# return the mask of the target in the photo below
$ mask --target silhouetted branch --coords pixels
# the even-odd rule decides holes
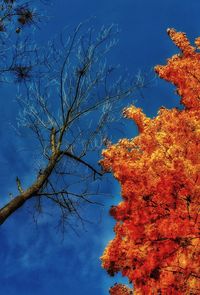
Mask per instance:
[[[66,39],[62,34],[59,46],[57,41],[49,43],[50,51],[40,55],[37,48],[29,46],[28,38],[18,52],[18,46],[10,64],[5,68],[14,73],[18,81],[22,79],[28,80],[26,87],[27,96],[20,92],[17,98],[22,108],[18,120],[19,126],[26,127],[32,131],[39,144],[40,150],[40,157],[43,161],[35,180],[29,188],[22,190],[21,184],[18,180],[18,189],[20,194],[7,203],[0,211],[0,223],[4,222],[13,212],[19,208],[28,200],[32,198],[38,199],[40,212],[45,199],[50,199],[59,209],[64,222],[68,219],[67,217],[75,214],[82,221],[86,220],[79,214],[78,207],[82,202],[97,205],[101,204],[94,198],[100,194],[98,183],[106,171],[98,170],[98,154],[108,137],[109,125],[120,119],[117,111],[121,104],[122,99],[129,98],[138,88],[138,82],[128,76],[123,76],[116,74],[120,67],[107,64],[106,56],[117,43],[116,36],[118,31],[116,26],[102,27],[98,32],[87,22],[78,25],[71,34],[68,33]],[[24,6],[17,10],[22,25],[26,16],[26,23],[31,25],[33,13],[28,15],[28,8]],[[32,63],[17,62],[23,56],[29,58],[34,55]],[[39,74],[33,78],[31,69],[39,65]]]

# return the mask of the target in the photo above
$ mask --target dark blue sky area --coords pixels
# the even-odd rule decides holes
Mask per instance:
[[[103,209],[90,207],[87,212],[94,221],[93,225],[87,224],[85,230],[81,228],[78,237],[70,229],[66,230],[64,241],[62,234],[55,229],[54,219],[46,214],[40,220],[37,227],[32,217],[32,203],[17,212],[0,228],[0,240],[1,244],[0,259],[0,294],[5,295],[96,295],[106,295],[110,286],[117,281],[124,281],[119,277],[111,278],[101,268],[99,259],[107,243],[113,236],[112,229],[114,222],[108,215],[108,211],[111,204],[116,204],[119,200],[120,190],[116,182],[111,177],[111,181],[103,191],[111,191],[115,198],[109,199]],[[121,31],[117,47],[113,50],[112,62],[121,64],[122,68],[127,68],[132,75],[136,75],[140,70],[153,78],[153,67],[158,64],[164,64],[166,59],[178,51],[166,34],[166,28],[171,27],[186,32],[191,41],[200,34],[200,0],[170,0],[166,1],[154,0],[70,0],[52,0],[52,5],[45,8],[43,14],[49,17],[48,23],[40,25],[40,29],[36,35],[39,43],[44,45],[50,39],[61,32],[66,25],[72,28],[80,22],[93,16],[97,17],[94,22],[97,26],[113,24],[118,24]],[[3,204],[3,198],[10,192],[16,190],[15,178],[19,170],[23,175],[24,184],[30,182],[33,176],[25,143],[26,137],[17,137],[10,125],[16,125],[15,119],[17,110],[13,91],[5,85],[0,85],[1,89],[0,113],[1,129],[0,164],[1,204]],[[163,105],[169,108],[179,106],[179,99],[174,92],[174,87],[163,81],[156,79],[148,88],[143,90],[143,98],[137,94],[133,99],[137,99],[137,106],[142,107],[148,116],[155,116],[159,107]],[[125,133],[129,137],[135,135],[136,130],[132,122],[126,122]]]

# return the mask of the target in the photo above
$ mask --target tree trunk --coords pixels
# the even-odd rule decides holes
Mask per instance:
[[[14,212],[23,205],[26,201],[26,200],[22,195],[18,195],[20,196],[17,196],[2,208],[0,210],[0,224],[3,224],[6,219]]]
[[[38,192],[40,191],[50,175],[56,165],[57,161],[58,163],[59,154],[57,153],[52,156],[49,161],[47,166],[46,167],[42,172],[37,179],[28,189],[17,196],[8,203],[2,208],[0,210],[0,225],[4,223],[8,217],[24,204],[26,201],[35,196],[36,197]]]

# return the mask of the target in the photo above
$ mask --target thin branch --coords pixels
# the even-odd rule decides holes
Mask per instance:
[[[98,171],[91,165],[79,157],[74,155],[67,151],[61,151],[61,155],[64,155],[69,157],[73,159],[87,167],[94,172],[94,176],[96,174],[100,176],[104,175],[103,174],[103,173]]]

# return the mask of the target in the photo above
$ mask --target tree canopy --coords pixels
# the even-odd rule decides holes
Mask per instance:
[[[182,109],[175,108],[171,109],[161,107],[156,118],[148,118],[140,109],[132,105],[124,110],[124,116],[133,120],[137,124],[140,134],[131,140],[122,139],[116,144],[110,145],[103,153],[103,159],[101,163],[106,170],[111,171],[121,186],[122,201],[116,206],[111,207],[110,214],[116,219],[115,232],[115,238],[109,242],[102,257],[102,264],[111,276],[120,271],[134,286],[134,294],[200,294],[200,256],[199,229],[200,163],[200,117],[199,113],[200,105],[200,37],[195,40],[196,47],[192,46],[184,33],[169,28],[168,33],[173,42],[177,45],[181,52],[168,60],[165,66],[155,66],[155,72],[162,78],[174,84],[177,88],[177,92],[181,97]],[[110,290],[110,294],[132,294],[130,289],[118,283]]]

